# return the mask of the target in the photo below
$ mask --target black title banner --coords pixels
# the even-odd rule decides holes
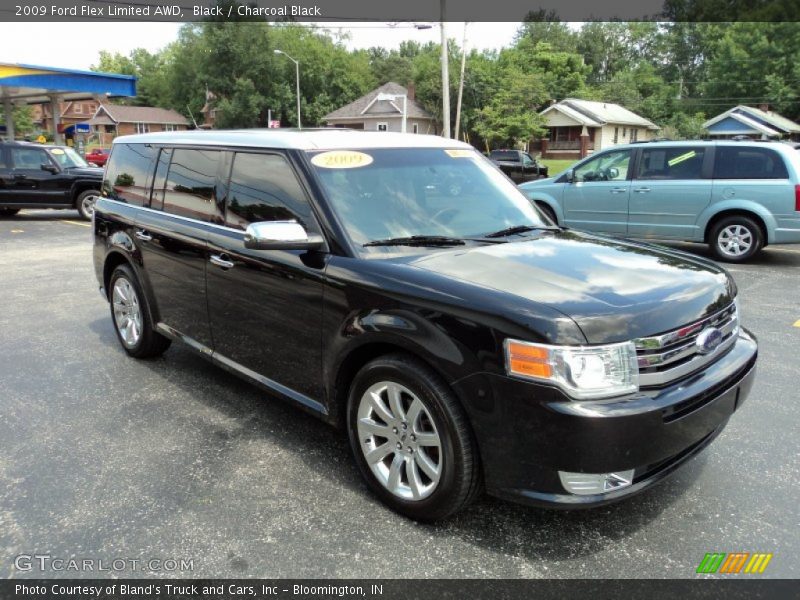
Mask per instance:
[[[709,579],[692,580],[312,580],[184,580],[172,579],[100,580],[78,579],[46,580],[0,580],[0,598],[19,600],[185,600],[189,599],[216,600],[331,599],[336,598],[378,600],[453,599],[473,599],[490,598],[494,600],[529,598],[540,600],[571,598],[590,598],[597,600],[646,597],[651,600],[681,597],[704,598],[787,598],[796,596],[797,582],[786,580],[740,579]]]
[[[639,21],[644,20],[698,22],[703,21],[768,21],[775,22],[800,21],[800,0],[607,0],[600,2],[592,0],[462,0],[293,0],[43,0],[0,0],[0,21],[34,22],[39,21],[163,21],[189,22],[207,20],[223,22],[249,20],[324,22],[371,21],[398,22],[465,21],[476,22],[517,22],[525,20],[555,20],[575,22],[595,20]]]

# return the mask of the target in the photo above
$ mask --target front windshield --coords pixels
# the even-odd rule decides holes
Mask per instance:
[[[401,148],[311,153],[311,161],[330,201],[352,240],[359,246],[371,241],[413,236],[442,236],[458,238],[473,238],[517,226],[543,227],[547,226],[532,205],[510,181],[476,151],[463,149]]]
[[[81,167],[89,167],[88,163],[76,152],[72,148],[66,147],[58,147],[49,149],[52,156],[62,168]]]

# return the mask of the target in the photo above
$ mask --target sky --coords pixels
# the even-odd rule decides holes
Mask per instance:
[[[153,52],[175,40],[181,23],[138,23],[115,22],[106,23],[0,23],[0,62],[26,64],[85,70],[96,64],[100,49],[126,54],[139,46]],[[378,46],[396,49],[403,40],[415,40],[421,43],[440,40],[440,31],[436,23],[429,29],[417,29],[411,24],[396,24],[370,22],[326,26],[332,34],[349,33],[350,39],[344,42],[351,49]],[[511,44],[519,23],[470,23],[467,27],[467,47],[482,49],[500,48]],[[464,30],[464,23],[446,23],[447,38],[461,41]],[[60,43],[31,43],[31,40],[61,40]]]

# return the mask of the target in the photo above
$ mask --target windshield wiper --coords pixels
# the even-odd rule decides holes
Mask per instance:
[[[527,225],[517,225],[484,235],[483,238],[496,238],[529,232],[529,231],[540,230],[552,231],[558,229],[554,227]]]
[[[444,236],[437,236],[415,235],[416,236],[401,237],[375,240],[362,244],[366,247],[371,246],[390,246],[395,245],[418,246],[450,246],[465,245],[464,239]]]

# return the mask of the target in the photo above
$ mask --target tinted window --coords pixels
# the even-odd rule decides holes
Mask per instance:
[[[172,155],[172,149],[165,148],[160,151],[152,188],[151,202],[150,207],[157,210],[163,210],[164,194],[166,179]]]
[[[672,180],[701,179],[703,162],[705,155],[705,147],[690,147],[682,146],[673,148],[658,147],[643,149],[639,163],[636,179],[659,180]]]
[[[226,214],[226,224],[231,227],[245,229],[249,223],[261,221],[295,220],[302,224],[307,230],[316,231],[310,206],[291,167],[283,157],[277,155],[263,154],[237,153],[234,158],[229,189],[229,196]]]
[[[217,202],[215,183],[221,152],[210,150],[193,150],[173,149],[163,197],[163,210],[168,213],[191,218],[206,222],[223,224],[223,215]]]
[[[143,144],[115,144],[105,172],[103,184],[103,193],[106,197],[138,206],[146,205],[147,201],[149,180],[151,175],[157,149]]]
[[[44,150],[36,148],[11,148],[11,158],[15,169],[23,169],[40,170],[42,164],[51,164],[46,152]]]
[[[718,147],[716,153],[716,163],[714,177],[718,179],[787,179],[788,175],[782,159],[775,151],[765,148],[741,147]]]
[[[519,154],[515,151],[491,151],[490,156],[491,159],[505,161],[519,161]]]
[[[0,169],[4,169],[8,166],[6,162],[5,154],[5,150],[1,146],[0,148]]]
[[[575,181],[580,182],[603,181],[621,181],[627,178],[628,170],[631,154],[629,150],[607,152],[588,161],[574,170]]]

